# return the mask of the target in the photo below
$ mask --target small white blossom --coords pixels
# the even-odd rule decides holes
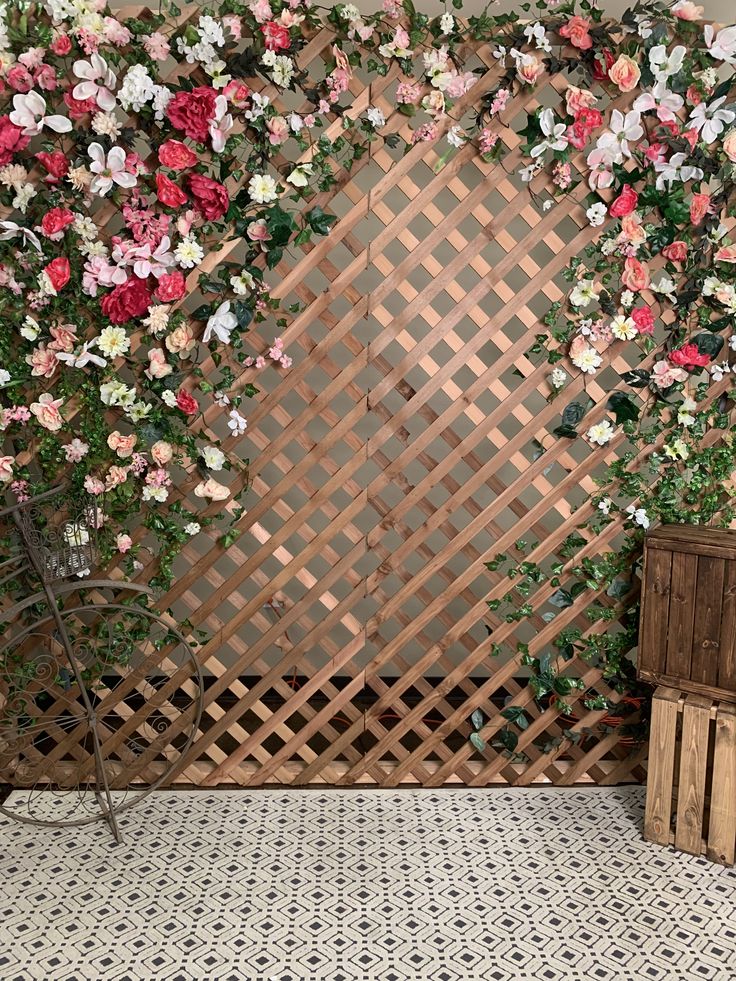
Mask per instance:
[[[608,443],[613,436],[615,432],[614,428],[609,420],[604,420],[599,423],[591,426],[586,433],[587,438],[593,443],[602,446]]]
[[[443,35],[449,34],[454,30],[455,24],[453,15],[446,10],[440,18],[440,29]]]
[[[175,249],[174,253],[177,263],[183,268],[190,269],[200,264],[204,256],[204,250],[193,236],[189,235],[182,239]]]
[[[269,175],[260,175],[256,174],[251,177],[248,184],[248,193],[251,199],[259,204],[266,204],[275,200],[278,196],[277,183],[273,177]]]
[[[632,307],[636,299],[635,295],[632,291],[627,289],[622,292],[620,299],[621,304],[624,308],[628,309]]]
[[[576,307],[582,307],[586,306],[590,303],[598,300],[599,294],[596,290],[594,280],[584,279],[579,282],[572,290],[570,296],[570,303]]]
[[[587,346],[571,358],[573,364],[586,374],[594,374],[596,370],[602,362],[602,357],[596,349],[589,345]]]
[[[636,525],[640,526],[646,530],[650,524],[650,520],[644,508],[637,508],[632,504],[627,507],[625,511]]]
[[[550,375],[550,381],[553,387],[558,390],[564,387],[567,381],[568,377],[567,373],[561,368],[559,366],[554,367]]]
[[[190,522],[184,526],[184,532],[189,535],[193,536],[199,533],[201,529],[201,525],[197,522]]]
[[[376,129],[383,127],[386,123],[386,119],[383,111],[379,108],[371,105],[366,112],[366,116],[369,123]]]
[[[618,315],[612,319],[611,326],[611,331],[614,337],[619,340],[632,340],[637,336],[638,332],[635,321],[630,317],[623,315]]]
[[[611,510],[613,502],[609,497],[604,497],[599,501],[597,506],[600,511],[605,515],[609,514]]]
[[[607,213],[607,208],[605,204],[601,202],[596,202],[587,209],[586,213],[589,223],[592,227],[598,227],[604,223]]]
[[[202,457],[208,470],[217,471],[222,470],[225,462],[225,454],[217,447],[209,445],[202,448]]]
[[[247,421],[236,409],[232,409],[229,413],[228,423],[227,424],[233,435],[241,435],[246,431],[247,425]]]

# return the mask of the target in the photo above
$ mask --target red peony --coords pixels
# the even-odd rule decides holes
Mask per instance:
[[[0,165],[4,165],[12,161],[13,155],[25,149],[30,142],[30,137],[23,135],[22,129],[15,126],[10,120],[8,115],[0,116]]]
[[[193,166],[197,163],[198,159],[197,155],[187,146],[183,142],[173,139],[168,140],[159,147],[158,154],[159,161],[165,166],[174,170],[183,170]]]
[[[170,101],[167,107],[167,115],[172,125],[185,133],[187,137],[201,143],[206,142],[209,132],[209,124],[215,113],[215,102],[217,94],[213,88],[206,86],[200,86],[189,92],[177,92]]]
[[[157,287],[155,293],[156,298],[163,303],[173,302],[179,299],[184,295],[186,288],[185,278],[181,271],[175,270],[170,273],[164,273],[158,280]]]
[[[196,206],[208,221],[215,221],[219,219],[227,212],[229,205],[229,196],[226,188],[221,184],[206,176],[199,174],[191,174],[188,179],[189,190],[194,198]]]
[[[172,208],[176,208],[186,203],[188,199],[186,193],[181,189],[170,179],[162,173],[157,173],[156,178],[158,200],[163,204]]]
[[[674,364],[684,368],[688,368],[703,367],[707,365],[711,357],[707,354],[701,354],[695,343],[686,343],[683,347],[672,352],[669,359]]]
[[[283,50],[289,48],[291,43],[291,39],[287,28],[273,21],[270,21],[260,26],[260,30],[264,36],[264,42],[267,49],[272,51]]]
[[[613,54],[609,49],[605,49],[593,60],[593,76],[596,80],[601,81],[608,78],[608,71],[613,65],[615,61]]]
[[[632,189],[630,185],[625,184],[621,193],[612,203],[609,209],[610,216],[619,218],[624,217],[635,211],[638,203],[638,194]]]
[[[688,251],[688,244],[684,241],[680,240],[676,240],[662,250],[662,255],[667,259],[674,262],[682,262],[686,259]]]
[[[74,222],[74,214],[66,208],[57,207],[52,209],[44,215],[41,223],[41,227],[44,234],[49,237],[56,235],[63,231],[66,227]]]
[[[194,415],[198,412],[199,408],[198,402],[190,393],[183,389],[180,389],[177,394],[176,399],[177,407],[186,415]]]
[[[639,333],[649,335],[653,333],[654,327],[654,317],[651,309],[647,306],[634,308],[631,312],[631,316],[635,323]]]
[[[67,284],[70,278],[70,267],[69,260],[65,257],[58,257],[47,264],[44,270],[54,290],[58,292]]]
[[[151,303],[152,295],[146,281],[136,277],[132,277],[124,283],[117,286],[101,300],[101,307],[102,311],[112,324],[121,324],[146,313]]]
[[[49,176],[45,179],[49,183],[56,183],[68,173],[69,167],[69,163],[65,154],[61,151],[57,150],[50,153],[45,151],[40,152],[35,155],[37,159],[47,171]]]

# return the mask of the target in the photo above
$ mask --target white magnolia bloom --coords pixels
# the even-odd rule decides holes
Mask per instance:
[[[623,157],[631,157],[631,152],[629,146],[629,141],[635,142],[643,136],[644,131],[641,125],[641,116],[639,111],[632,110],[624,114],[615,108],[611,114],[609,129],[598,138],[597,145],[598,149],[608,149],[614,152],[617,150]]]
[[[137,184],[136,176],[127,172],[125,168],[126,152],[122,147],[113,146],[107,155],[100,143],[91,143],[88,149],[88,153],[92,161],[89,168],[95,176],[90,186],[92,193],[105,197],[115,184],[124,188],[131,188]]]
[[[130,348],[130,340],[124,328],[119,326],[107,326],[101,332],[97,340],[98,346],[102,353],[109,357],[116,357],[124,354],[128,352]]]
[[[676,291],[676,285],[672,278],[663,273],[658,281],[651,283],[650,287],[652,291],[669,297]]]
[[[704,177],[702,169],[684,163],[687,158],[683,151],[672,155],[669,160],[661,163],[655,162],[654,167],[658,174],[656,182],[656,188],[664,191],[665,185],[669,188],[675,180],[684,183],[691,180],[700,180]]]
[[[544,27],[540,22],[527,25],[524,30],[524,34],[527,39],[528,45],[534,43],[537,48],[547,52],[551,52],[551,46]]]
[[[440,29],[443,35],[449,34],[454,30],[455,24],[453,15],[446,11],[444,12],[440,19]]]
[[[247,425],[246,419],[239,413],[237,409],[232,409],[229,413],[228,423],[227,424],[233,435],[241,435],[246,431]]]
[[[713,25],[707,24],[704,28],[704,38],[710,55],[717,60],[726,62],[730,64],[736,64],[736,26],[724,27],[715,34]]]
[[[30,242],[39,253],[43,251],[39,238],[34,232],[10,220],[1,220],[0,227],[3,231],[0,234],[0,241],[6,241],[16,236],[20,235],[24,243]]]
[[[287,178],[287,182],[296,187],[304,187],[308,186],[309,180],[313,170],[313,165],[310,163],[303,163],[294,169]]]
[[[74,63],[73,70],[76,77],[82,79],[74,88],[72,94],[74,98],[79,100],[94,99],[102,111],[109,112],[114,108],[116,101],[113,91],[117,81],[115,73],[110,69],[105,59],[95,52],[90,57],[89,61],[79,60]]]
[[[650,524],[650,520],[644,508],[637,508],[632,504],[627,507],[625,511],[634,523],[642,527],[646,530]]]
[[[668,91],[666,82],[661,81],[656,83],[651,92],[642,93],[633,103],[633,108],[639,112],[656,111],[657,117],[662,121],[674,121],[677,113],[685,103],[681,95]]]
[[[210,470],[217,471],[222,470],[225,462],[225,455],[219,448],[209,445],[202,448],[201,453],[206,467]]]
[[[267,174],[256,174],[251,177],[248,186],[248,193],[252,200],[259,204],[268,204],[275,200],[278,196],[277,183],[273,177]]]
[[[598,227],[604,223],[607,213],[607,206],[601,202],[596,202],[587,209],[586,215],[591,226]]]
[[[615,432],[614,428],[609,420],[604,420],[599,423],[594,425],[589,428],[586,434],[587,438],[593,443],[601,446],[607,444],[611,439]]]
[[[371,106],[366,111],[366,116],[370,124],[376,129],[383,127],[386,123],[386,119],[382,110],[379,107]]]
[[[37,92],[32,91],[26,94],[18,94],[14,96],[13,101],[14,108],[9,117],[11,122],[23,130],[24,135],[34,136],[40,133],[45,126],[58,133],[64,133],[72,131],[72,123],[70,119],[60,115],[46,115],[46,102]]]
[[[585,279],[578,282],[571,292],[570,297],[570,303],[576,307],[582,307],[586,306],[590,303],[598,300],[599,294],[595,289],[594,281],[589,279]]]
[[[586,374],[594,374],[596,370],[602,362],[602,357],[596,349],[588,345],[571,358],[573,364]]]
[[[95,338],[90,341],[83,344],[79,352],[75,353],[57,352],[56,357],[58,361],[66,363],[70,366],[81,369],[91,363],[99,367],[105,367],[107,363],[106,359],[99,356],[92,352],[91,348],[96,344],[98,339]]]
[[[23,323],[19,330],[20,334],[26,339],[32,342],[36,340],[40,334],[41,330],[40,326],[36,320],[29,315],[26,315]]]
[[[696,410],[697,404],[693,398],[686,397],[678,408],[677,415],[677,420],[679,424],[687,428],[695,423],[696,419],[692,413]]]
[[[635,321],[630,317],[621,314],[614,317],[611,323],[611,331],[614,337],[619,340],[632,340],[637,336],[638,332]]]
[[[248,295],[256,286],[256,281],[252,274],[244,268],[239,275],[231,277],[229,282],[231,287],[235,294],[241,296]]]
[[[182,268],[189,269],[193,268],[198,265],[204,257],[204,251],[202,247],[193,236],[189,235],[183,238],[174,251],[174,255],[177,262]]]
[[[701,103],[692,110],[689,120],[690,127],[696,130],[704,142],[709,145],[713,143],[723,131],[726,124],[730,124],[736,117],[736,113],[731,110],[720,108],[727,98],[724,96],[714,100],[711,104]]]
[[[649,50],[649,61],[652,72],[657,81],[666,81],[671,76],[676,74],[681,69],[687,49],[681,45],[676,45],[669,54],[665,45],[656,45]]]
[[[231,303],[229,300],[220,304],[216,311],[208,319],[203,336],[203,343],[209,343],[214,335],[222,344],[230,344],[231,340],[231,333],[237,326],[237,317],[230,311]]]
[[[559,151],[566,149],[569,142],[566,135],[567,127],[564,123],[556,123],[552,109],[547,108],[540,113],[539,120],[541,130],[546,139],[531,149],[530,154],[533,158],[539,157],[548,149]]]

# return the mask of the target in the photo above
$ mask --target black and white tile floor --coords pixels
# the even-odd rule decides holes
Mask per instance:
[[[114,847],[105,825],[58,832],[26,827],[0,817],[0,980],[5,981],[191,981],[613,981],[736,980],[736,872],[645,843],[640,836],[644,792],[639,788],[412,791],[237,791],[157,793],[122,819],[126,842]]]

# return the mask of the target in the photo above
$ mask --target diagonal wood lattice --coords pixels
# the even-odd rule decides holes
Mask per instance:
[[[550,198],[544,174],[530,188],[519,179],[524,111],[557,103],[568,82],[558,75],[513,102],[496,125],[507,152],[501,163],[485,163],[469,144],[442,161],[446,140],[418,143],[404,154],[385,141],[393,132],[411,140],[411,124],[388,97],[399,76],[395,67],[369,84],[354,76],[348,116],[357,119],[370,104],[383,109],[387,120],[368,154],[347,171],[335,162],[336,187],[313,200],[338,218],[328,237],[289,253],[275,271],[273,295],[299,307],[282,336],[295,365],[283,375],[266,374],[243,437],[230,437],[223,408],[208,409],[205,425],[231,449],[252,460],[252,484],[236,543],[225,551],[213,530],[194,539],[176,561],[177,582],[160,604],[208,634],[198,653],[207,678],[203,721],[178,777],[191,784],[446,784],[621,782],[642,778],[646,747],[622,740],[615,730],[587,733],[605,712],[588,712],[573,692],[577,716],[561,718],[555,708],[537,705],[521,668],[518,642],[539,656],[565,624],[601,633],[585,616],[590,592],[549,621],[551,586],[546,582],[530,598],[535,614],[522,624],[489,618],[487,601],[512,590],[514,582],[483,567],[497,552],[549,566],[566,558],[563,543],[589,517],[594,478],[628,446],[619,440],[595,451],[551,436],[564,402],[550,402],[549,365],[534,363],[527,354],[549,305],[564,295],[563,269],[598,233],[585,219],[585,183],[544,212],[539,199]],[[608,393],[630,365],[614,344],[606,365],[591,381],[569,367],[568,399],[590,395],[589,425],[603,417]],[[499,69],[488,46],[466,51],[469,67],[483,67],[478,83],[452,112],[458,118],[498,83]],[[503,704],[524,707],[529,720],[514,758],[493,745],[493,735],[507,724]],[[326,28],[310,41],[298,61],[317,78],[334,39]],[[572,659],[559,669],[616,701],[598,669]],[[621,530],[614,522],[599,535],[587,530],[576,560],[606,551]],[[473,710],[483,711],[486,749],[479,753],[468,741]],[[268,340],[263,329],[248,338],[257,354]],[[237,247],[229,243],[211,258],[213,267]],[[338,117],[326,131],[333,140],[344,126]],[[487,624],[502,652],[492,657]],[[179,491],[187,497],[196,482],[194,473]],[[144,582],[156,571],[153,559],[139,577]],[[278,106],[282,99],[277,90],[265,89]]]

